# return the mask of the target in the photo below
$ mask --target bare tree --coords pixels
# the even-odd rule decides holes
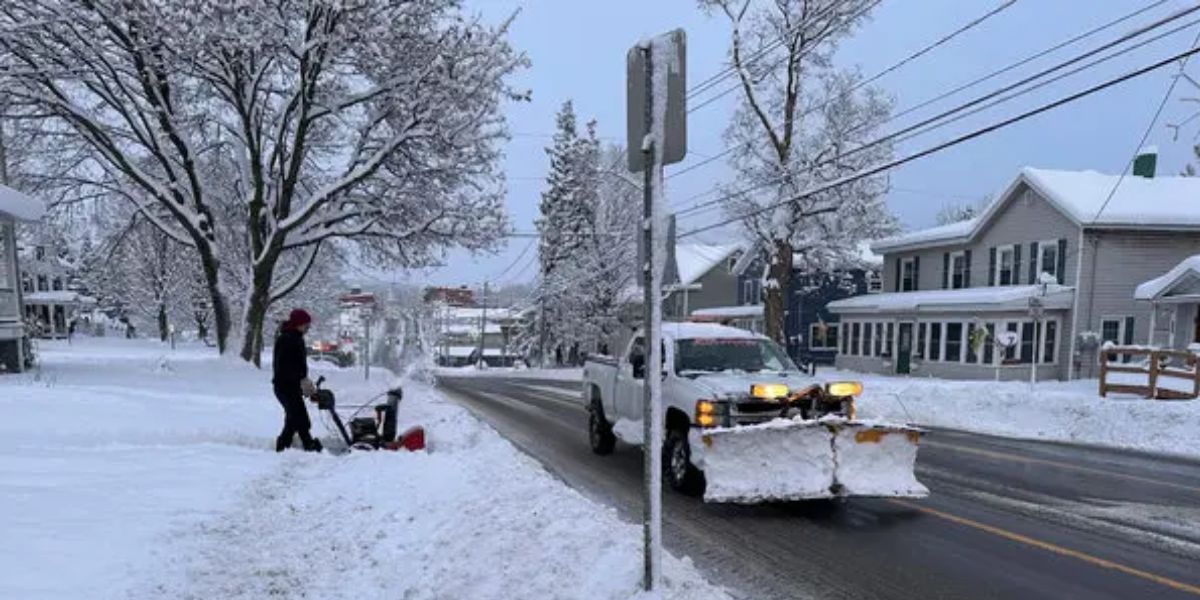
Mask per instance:
[[[746,230],[767,249],[768,266],[765,284],[765,323],[767,336],[784,343],[786,299],[796,259],[817,271],[853,254],[857,242],[894,231],[895,223],[882,202],[887,183],[883,177],[866,178],[816,195],[803,192],[891,157],[890,144],[865,146],[889,115],[892,101],[878,89],[864,84],[859,71],[835,68],[832,58],[840,40],[851,34],[867,17],[876,0],[775,0],[759,3],[748,0],[700,0],[700,6],[726,17],[731,27],[730,62],[741,93],[741,102],[725,135],[739,180],[722,190],[726,212],[741,220]]]
[[[0,85],[29,116],[41,119],[69,144],[65,153],[78,158],[44,184],[64,186],[63,199],[120,196],[175,242],[189,249],[201,266],[211,302],[218,346],[224,351],[232,324],[229,295],[221,276],[242,270],[246,291],[241,301],[242,357],[257,363],[263,341],[263,322],[269,308],[302,284],[327,243],[351,242],[370,260],[399,267],[424,265],[453,245],[473,250],[490,248],[506,226],[499,145],[507,133],[499,108],[504,100],[523,98],[504,81],[527,61],[506,44],[508,22],[492,28],[464,16],[458,0],[271,0],[263,2],[194,2],[187,0],[9,0],[0,7]]]

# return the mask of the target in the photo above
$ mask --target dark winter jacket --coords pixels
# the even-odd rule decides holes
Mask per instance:
[[[300,381],[308,376],[306,353],[306,345],[302,334],[294,329],[286,328],[281,330],[275,341],[273,352],[273,367],[274,371],[273,382],[275,387],[288,390],[300,390]]]

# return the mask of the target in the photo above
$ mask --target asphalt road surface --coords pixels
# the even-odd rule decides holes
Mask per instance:
[[[1200,463],[1107,449],[1013,440],[937,429],[924,437],[918,457],[918,476],[932,491],[924,500],[855,499],[841,505],[802,502],[744,506],[711,504],[667,490],[664,494],[664,538],[668,549],[677,556],[690,556],[709,578],[745,598],[900,599],[966,598],[1157,599],[1200,597]],[[441,378],[440,385],[450,398],[464,405],[567,483],[598,501],[611,505],[630,521],[641,521],[641,454],[638,448],[620,444],[614,454],[603,458],[590,452],[586,436],[587,413],[580,401],[579,383],[491,377]]]

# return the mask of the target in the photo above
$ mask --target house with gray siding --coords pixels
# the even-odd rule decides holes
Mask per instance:
[[[30,221],[40,218],[44,212],[44,207],[40,202],[0,184],[0,372],[19,372],[25,368],[24,328],[22,317],[24,311],[19,277],[18,258],[16,239],[16,224],[17,220]]]
[[[1165,277],[1200,249],[1200,178],[1154,177],[1154,159],[1140,157],[1131,176],[1106,175],[1092,171],[1061,171],[1026,168],[976,218],[876,241],[871,249],[884,256],[884,293],[860,296],[831,303],[828,309],[840,315],[843,329],[837,361],[839,367],[864,371],[955,378],[1029,379],[1034,368],[1038,379],[1062,379],[1097,376],[1099,346],[1107,341],[1118,344],[1148,343],[1179,348],[1200,341],[1200,318],[1195,307],[1200,298],[1200,277],[1179,276],[1171,300],[1134,297],[1139,287],[1153,277]]]

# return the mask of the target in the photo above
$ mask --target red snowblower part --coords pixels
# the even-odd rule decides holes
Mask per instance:
[[[349,429],[336,410],[336,400],[332,391],[320,387],[325,377],[320,377],[316,383],[317,390],[312,399],[320,409],[328,412],[339,434],[349,450],[401,450],[414,451],[426,449],[426,437],[424,428],[420,426],[411,427],[398,436],[396,435],[398,406],[403,397],[403,390],[399,386],[385,392],[387,401],[374,407],[375,417],[355,417],[367,404],[350,416]]]

